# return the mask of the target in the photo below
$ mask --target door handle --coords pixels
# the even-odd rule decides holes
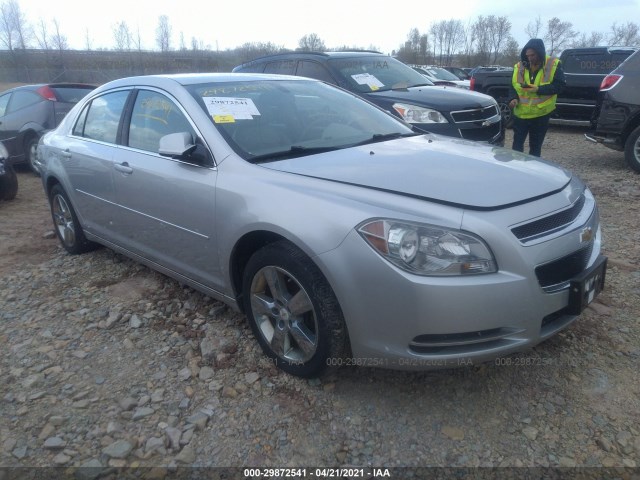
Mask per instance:
[[[119,164],[114,164],[114,168],[118,171],[124,174],[131,174],[133,173],[133,169],[129,166],[128,162],[124,162]]]

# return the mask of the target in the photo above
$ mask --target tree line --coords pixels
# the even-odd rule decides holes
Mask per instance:
[[[512,25],[506,16],[487,15],[479,17],[465,24],[460,20],[455,19],[432,22],[426,31],[422,35],[416,27],[411,29],[404,44],[395,53],[398,58],[408,63],[423,64],[439,64],[443,65],[456,64],[463,66],[486,65],[494,64],[511,65],[517,63],[522,48],[511,34]],[[525,32],[529,38],[543,38],[548,55],[559,55],[562,49],[592,47],[603,45],[640,47],[640,27],[635,22],[614,23],[608,32],[594,32],[586,33],[576,31],[571,22],[563,21],[556,17],[543,21],[540,15],[526,26]]]
[[[465,22],[455,19],[432,22],[422,33],[418,28],[411,28],[405,41],[390,53],[406,63],[426,64],[449,64],[465,66],[496,64],[511,65],[517,61],[521,48],[511,32],[513,26],[506,16],[487,15]],[[525,32],[529,38],[544,38],[548,54],[559,54],[563,48],[607,45],[640,47],[640,27],[634,22],[614,23],[607,32],[577,32],[571,22],[563,21],[556,17],[544,20],[539,16],[527,25]],[[0,47],[10,51],[32,49],[64,51],[70,50],[68,40],[58,19],[45,20],[41,19],[33,25],[21,10],[18,0],[3,0],[0,6]],[[183,32],[179,32],[177,46],[173,43],[174,37],[170,19],[165,14],[158,17],[154,41],[158,52],[205,52],[213,50],[204,40],[195,38],[186,39]],[[123,19],[112,26],[113,48],[105,49],[120,52],[143,52],[143,43],[139,29],[134,29]],[[284,46],[268,42],[248,42],[226,52],[236,58],[241,63],[263,55],[288,51]],[[309,51],[348,50],[358,49],[378,50],[375,45],[363,46],[335,46],[327,48],[325,42],[314,32],[299,38],[297,50]],[[90,33],[87,28],[84,49],[88,51],[94,50]]]

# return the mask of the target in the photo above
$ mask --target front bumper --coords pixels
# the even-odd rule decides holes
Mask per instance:
[[[570,325],[578,316],[569,309],[569,278],[557,285],[541,285],[542,280],[536,272],[537,267],[552,265],[565,269],[564,259],[572,259],[577,251],[588,250],[580,274],[600,260],[601,237],[597,209],[594,203],[588,203],[576,223],[565,228],[562,233],[539,238],[527,245],[517,240],[508,227],[504,229],[491,220],[500,212],[475,212],[467,215],[478,218],[468,223],[478,228],[469,231],[482,235],[494,251],[500,269],[496,274],[456,277],[427,277],[410,274],[394,266],[375,253],[354,230],[339,248],[320,256],[319,260],[340,302],[347,325],[355,364],[397,369],[424,369],[448,367],[492,360],[500,356],[530,348]],[[590,230],[594,235],[586,242],[581,242],[582,232]],[[505,226],[512,220],[507,218]]]

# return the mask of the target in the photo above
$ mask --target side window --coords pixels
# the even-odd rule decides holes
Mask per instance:
[[[77,120],[72,132],[73,135],[80,136],[84,136],[84,129],[86,121],[87,113],[89,109],[89,105],[86,105]]]
[[[128,146],[151,152],[158,152],[160,138],[168,134],[182,132],[190,132],[195,141],[196,135],[188,120],[173,101],[162,94],[152,91],[140,90],[138,94],[133,108],[128,139]]]
[[[119,123],[129,92],[130,91],[118,91],[98,97],[91,101],[86,112],[81,115],[80,119],[84,118],[84,128],[82,132],[83,137],[110,143],[116,143]],[[78,134],[79,121],[74,129],[74,133]]]
[[[42,97],[33,92],[27,91],[15,91],[8,106],[7,113],[10,113],[21,109],[37,103],[42,100]]]
[[[316,62],[306,60],[299,62],[296,75],[320,80],[333,84],[336,84],[336,82],[324,66]]]
[[[279,74],[294,75],[295,73],[296,60],[277,60],[279,61],[269,62],[266,66],[264,72],[265,73]]]
[[[0,96],[0,116],[4,116],[6,112],[7,105],[11,95],[10,93]]]

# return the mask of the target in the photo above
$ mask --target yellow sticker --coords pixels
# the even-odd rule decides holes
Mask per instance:
[[[213,117],[214,123],[235,123],[235,118],[231,115],[214,115]]]
[[[370,85],[371,90],[374,91],[378,90],[380,88],[376,85]]]

